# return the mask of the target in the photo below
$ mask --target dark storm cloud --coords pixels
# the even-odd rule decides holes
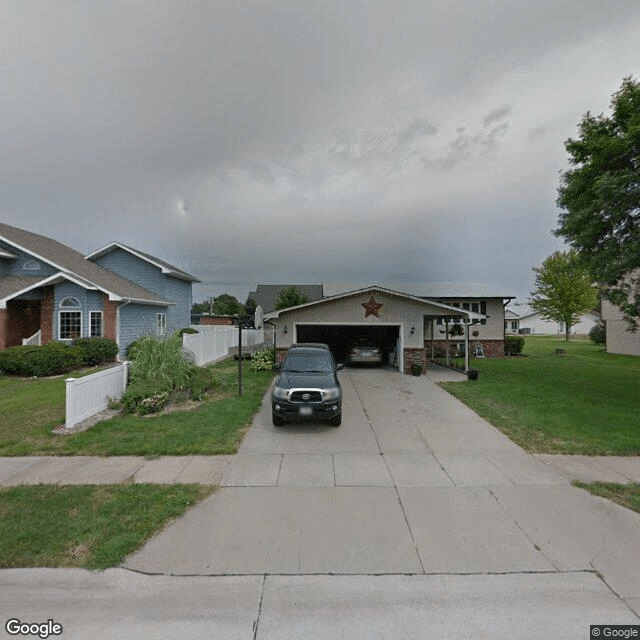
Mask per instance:
[[[206,0],[141,2],[119,0],[86,2],[32,0],[0,6],[4,37],[0,41],[0,190],[3,221],[43,233],[51,232],[58,239],[86,252],[114,239],[187,264],[212,288],[235,287],[248,291],[257,281],[353,279],[360,273],[377,280],[471,279],[500,284],[507,276],[525,293],[530,289],[530,267],[558,246],[548,231],[553,228],[556,176],[564,161],[562,144],[586,110],[603,111],[623,77],[632,71],[640,35],[640,6],[633,0],[512,1],[464,0],[459,2],[364,0],[211,2]],[[514,247],[496,239],[508,224],[524,229]],[[478,246],[490,259],[477,260]]]

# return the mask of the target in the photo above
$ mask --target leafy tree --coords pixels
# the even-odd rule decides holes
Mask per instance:
[[[246,326],[253,326],[254,321],[255,317],[255,312],[257,305],[256,301],[252,298],[248,297],[240,313],[240,321]]]
[[[203,301],[205,302],[194,303],[192,307],[191,313],[196,314],[208,313],[210,309],[210,303],[207,301]]]
[[[564,142],[572,168],[562,175],[556,204],[563,210],[559,217],[559,225],[554,234],[564,237],[588,267],[593,280],[600,284],[603,295],[620,308],[631,330],[636,331],[640,317],[640,82],[628,76],[611,99],[611,116],[585,114],[579,126],[579,137]]]
[[[309,298],[306,294],[302,294],[296,286],[291,286],[280,291],[278,299],[275,305],[275,309],[278,310],[302,304],[309,302]]]
[[[243,309],[243,305],[238,301],[236,297],[226,293],[224,293],[213,299],[212,311],[214,315],[235,315],[241,313]]]
[[[544,261],[541,267],[534,267],[536,288],[531,294],[530,305],[546,319],[564,323],[565,327],[565,339],[569,340],[571,327],[577,323],[584,312],[593,308],[597,305],[598,297],[597,289],[592,285],[592,281],[586,268],[579,259],[577,251],[572,249],[566,252],[556,251]]]

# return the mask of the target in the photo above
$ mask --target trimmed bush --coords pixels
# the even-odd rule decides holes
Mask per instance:
[[[522,336],[509,335],[505,335],[504,347],[506,355],[516,355],[521,354],[525,344],[525,340]]]
[[[131,413],[137,412],[141,415],[152,413],[154,408],[157,411],[165,406],[169,398],[170,387],[163,388],[157,382],[143,381],[139,381],[129,384],[122,397],[120,402],[126,412]]]
[[[197,330],[190,327],[186,327],[186,328],[179,329],[178,332],[181,336],[185,334],[189,334],[190,335],[199,333]]]
[[[67,345],[63,343],[53,341],[43,346],[29,345],[12,347],[0,352],[0,369],[9,374],[17,374],[40,377],[65,373],[81,366],[83,362],[83,354],[80,348]]]
[[[114,358],[118,352],[118,346],[115,341],[107,338],[99,337],[86,337],[77,339],[72,343],[81,349],[83,354],[83,359],[85,363],[95,366],[106,360]]]
[[[597,321],[591,328],[588,334],[591,341],[595,344],[606,344],[606,326],[605,322],[601,321]]]

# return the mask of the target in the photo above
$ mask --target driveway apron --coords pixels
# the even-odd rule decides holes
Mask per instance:
[[[578,594],[586,578],[603,581],[604,597],[622,606],[622,619],[638,620],[632,610],[640,600],[640,515],[570,486],[566,476],[540,458],[528,454],[425,376],[416,378],[385,369],[350,369],[340,372],[344,395],[343,422],[339,428],[317,423],[272,426],[268,393],[240,450],[222,476],[220,490],[164,530],[124,562],[123,567],[143,572],[179,575],[271,575],[340,574],[356,576],[383,574],[507,574],[501,584],[508,591],[509,574],[527,575],[528,584],[548,584],[549,575],[562,575],[563,588],[574,584]]]

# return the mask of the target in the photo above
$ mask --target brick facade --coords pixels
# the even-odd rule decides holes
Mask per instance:
[[[41,304],[41,344],[46,344],[53,339],[53,324],[54,302],[54,287],[44,287],[44,295]]]
[[[0,309],[0,350],[7,348],[9,346],[8,341],[9,318],[9,314],[7,309]]]
[[[109,339],[116,340],[116,311],[117,307],[115,302],[110,301],[106,295],[104,297],[103,307],[104,337]]]

